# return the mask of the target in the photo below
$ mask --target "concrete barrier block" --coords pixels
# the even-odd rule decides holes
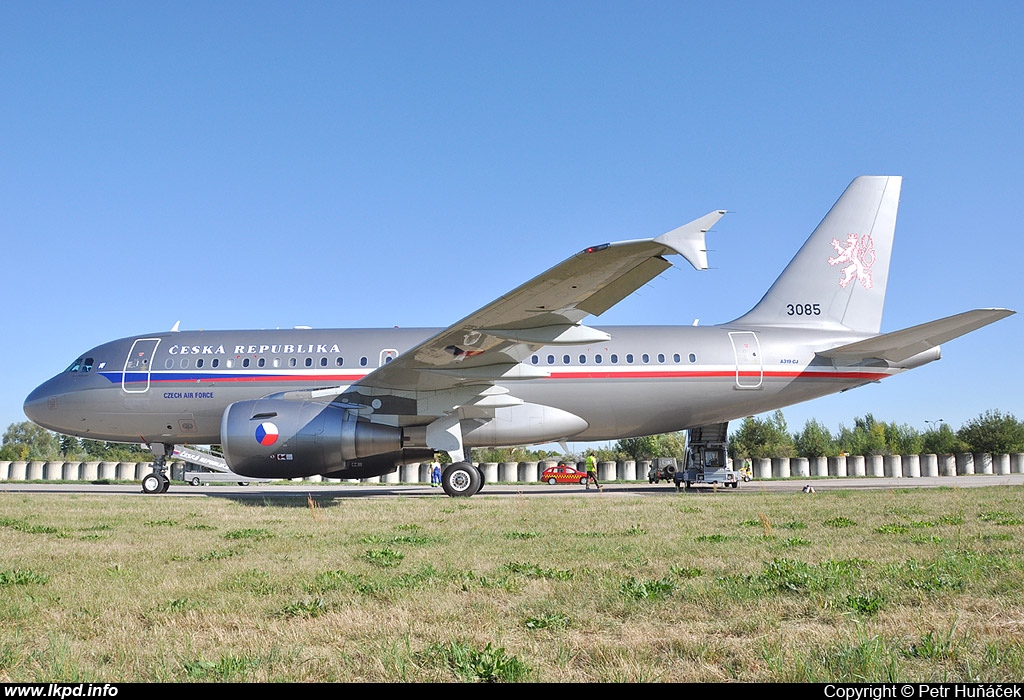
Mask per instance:
[[[865,455],[865,467],[867,475],[874,477],[885,477],[885,468],[884,457],[881,455]]]
[[[617,468],[620,479],[624,481],[635,481],[640,480],[640,475],[638,475],[635,460],[623,460],[618,463]]]
[[[829,474],[827,457],[821,456],[823,457],[814,457],[809,459],[809,465],[811,476],[822,477],[827,477]]]
[[[773,478],[789,478],[791,474],[791,469],[790,458],[786,457],[778,457],[776,458],[772,458],[772,472]]]
[[[42,479],[50,481],[58,481],[63,479],[63,471],[64,461],[48,461],[44,463]]]
[[[518,479],[518,462],[501,462],[498,466],[499,481],[507,483],[515,483]]]
[[[791,475],[800,478],[810,477],[810,461],[808,458],[800,457],[790,459],[790,469]]]
[[[495,483],[499,480],[498,467],[498,463],[490,462],[482,463],[478,465],[483,475],[484,481],[486,483]]]
[[[539,477],[540,471],[539,467],[540,463],[532,461],[518,463],[517,470],[517,481],[523,483],[534,483],[539,481]]]
[[[920,455],[916,454],[901,455],[902,469],[903,476],[909,478],[920,478],[921,474],[920,463]]]
[[[45,465],[45,461],[35,460],[28,462],[27,467],[26,480],[43,480],[43,470]]]
[[[773,475],[772,472],[772,460],[768,458],[752,458],[752,470],[756,479],[771,479]]]
[[[847,477],[847,460],[846,456],[839,455],[841,456],[829,457],[828,460],[828,475],[834,477]]]

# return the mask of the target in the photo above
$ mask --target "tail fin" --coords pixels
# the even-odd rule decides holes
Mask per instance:
[[[852,182],[759,303],[750,312],[732,322],[739,325],[843,328],[877,334],[880,330],[902,178],[898,176],[861,176]]]

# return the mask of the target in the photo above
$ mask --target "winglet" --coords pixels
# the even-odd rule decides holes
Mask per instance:
[[[705,234],[726,212],[726,210],[717,210],[655,238],[654,242],[663,245],[679,254],[691,263],[696,270],[708,270],[707,250],[705,239]]]

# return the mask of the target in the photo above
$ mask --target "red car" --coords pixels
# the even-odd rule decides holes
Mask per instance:
[[[549,484],[554,485],[560,483],[576,483],[585,485],[589,481],[586,472],[580,471],[570,466],[564,465],[559,465],[555,467],[549,467],[543,471],[541,480]]]

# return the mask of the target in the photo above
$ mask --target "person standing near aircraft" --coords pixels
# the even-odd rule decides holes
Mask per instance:
[[[603,492],[603,489],[597,478],[597,460],[593,450],[590,450],[586,458],[587,485],[585,489],[589,490],[592,482],[596,486],[599,492]]]
[[[441,471],[439,463],[435,462],[433,465],[433,468],[431,472],[431,487],[441,486]]]

